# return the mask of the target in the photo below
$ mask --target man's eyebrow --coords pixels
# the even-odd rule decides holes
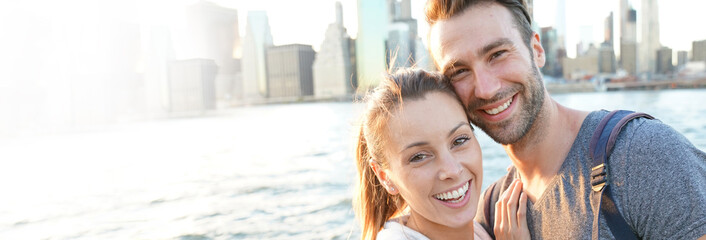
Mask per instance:
[[[500,46],[507,45],[513,45],[513,43],[510,39],[506,38],[500,38],[486,45],[482,48],[477,51],[477,56],[482,56],[487,54],[487,53]],[[449,63],[442,65],[440,71],[443,75],[444,74],[451,69],[456,68],[454,67],[458,64],[463,65],[465,64],[462,60],[458,59],[451,59]]]
[[[441,66],[440,73],[444,75],[446,75],[448,70],[455,68],[457,62],[459,62],[459,61],[455,59],[451,61],[448,62],[450,63],[444,64],[445,65]]]
[[[487,54],[487,53],[500,46],[507,45],[511,45],[513,44],[511,40],[507,38],[500,38],[486,45],[482,48],[478,50],[477,55],[479,56],[483,56]]]

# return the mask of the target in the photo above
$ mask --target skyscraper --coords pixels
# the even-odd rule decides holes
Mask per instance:
[[[608,45],[605,41],[599,49],[598,62],[599,72],[602,73],[615,73],[615,55],[613,50],[612,45]]]
[[[387,26],[390,20],[387,1],[375,0],[357,0],[358,22],[358,29],[356,43],[356,61],[358,81],[358,91],[365,91],[377,85],[380,79],[386,72],[386,48]]]
[[[544,74],[550,76],[560,76],[562,67],[558,57],[560,52],[556,29],[549,27],[542,27],[541,30],[542,37],[541,38],[541,44],[545,52],[545,66],[541,69]]]
[[[317,97],[323,97],[342,96],[352,94],[354,88],[352,76],[352,66],[350,52],[349,48],[350,38],[346,30],[343,25],[342,7],[340,2],[336,2],[336,22],[329,24],[325,37],[317,54],[313,64],[314,84],[314,92]]]
[[[630,8],[631,9],[625,9],[625,12],[621,15],[625,17],[625,21],[621,25],[620,60],[620,64],[622,68],[629,74],[634,75],[637,73],[638,55],[636,31],[636,24],[637,14],[634,9]]]
[[[706,40],[702,40],[698,41],[693,41],[692,44],[692,61],[706,61]]]
[[[314,94],[312,67],[315,57],[315,53],[313,49],[310,45],[294,44],[289,45],[275,46],[267,48],[268,95],[272,98],[285,97],[295,97],[310,96]]]
[[[614,34],[613,27],[613,12],[610,12],[609,16],[605,19],[604,24],[604,42],[610,45],[611,49],[613,45]]]
[[[170,101],[169,108],[170,112],[174,113],[183,112],[200,112],[215,108],[215,80],[217,71],[217,67],[215,61],[211,59],[190,59],[188,60],[180,60],[171,62],[169,68],[169,96]]]
[[[410,67],[414,65],[416,61],[414,58],[416,49],[416,41],[418,34],[417,20],[411,17],[411,4],[410,0],[388,0],[388,3],[391,10],[391,22],[388,28],[387,49],[388,65],[390,69],[394,69],[404,67]]]
[[[217,105],[224,107],[229,106],[236,96],[240,97],[242,90],[242,83],[235,82],[241,78],[235,78],[240,72],[240,64],[234,58],[234,54],[240,46],[240,40],[238,26],[238,17],[237,10],[228,8],[222,7],[213,3],[201,0],[187,8],[187,26],[189,34],[187,37],[191,40],[189,45],[192,52],[187,53],[187,57],[194,58],[213,59],[218,68],[215,83]]]
[[[639,68],[638,72],[651,73],[655,72],[657,61],[656,57],[657,51],[661,48],[659,30],[659,18],[657,0],[642,0],[641,5],[642,10],[640,13],[641,31],[641,40],[639,44],[639,52],[638,59],[642,61],[638,61]]]
[[[656,73],[659,74],[670,74],[673,72],[672,55],[672,49],[667,47],[661,47],[656,53]]]
[[[557,0],[557,5],[555,19],[556,27],[554,28],[556,31],[556,36],[559,50],[560,49],[566,50],[566,0]]]
[[[242,48],[243,57],[241,61],[243,81],[243,96],[246,101],[257,101],[267,97],[267,86],[266,51],[267,47],[272,46],[272,37],[270,31],[267,14],[263,11],[252,11],[248,13],[248,18],[246,30],[246,34],[243,41]]]

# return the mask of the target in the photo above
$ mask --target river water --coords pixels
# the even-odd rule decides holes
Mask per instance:
[[[0,140],[0,188],[3,192],[0,202],[0,239],[337,239],[358,238],[360,232],[351,209],[351,201],[355,172],[353,157],[357,121],[362,108],[361,103],[304,103],[240,108],[199,118],[185,118],[115,125],[98,130],[50,136],[39,136]],[[681,132],[699,148],[706,149],[706,89],[684,90],[612,92],[566,94],[552,96],[561,104],[582,110],[609,109],[629,109],[649,113]],[[502,148],[481,132],[477,131],[484,158],[484,187],[504,173],[510,163]]]

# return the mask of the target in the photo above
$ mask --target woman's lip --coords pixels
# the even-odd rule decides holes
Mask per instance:
[[[431,195],[433,196],[444,193],[451,192],[458,189],[462,187],[467,183],[471,182],[472,179],[468,179],[470,180],[463,182],[456,186],[448,189],[444,191],[434,194]],[[470,188],[470,185],[469,186]]]
[[[469,188],[461,201],[456,203],[451,203],[437,199],[433,197],[431,197],[438,201],[442,204],[450,208],[459,208],[463,207],[468,203],[470,198],[471,192],[473,189],[473,179],[472,179],[468,181],[469,187]]]

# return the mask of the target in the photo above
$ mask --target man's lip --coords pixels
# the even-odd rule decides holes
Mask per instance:
[[[491,110],[498,107],[502,105],[514,97],[517,94],[514,94],[506,98],[500,100],[494,103],[480,107],[476,108],[480,111],[482,111]]]
[[[504,110],[494,115],[492,115],[481,109],[475,110],[478,114],[478,116],[480,116],[487,121],[500,121],[506,119],[511,113],[515,107],[517,103],[517,94],[515,94],[508,98],[504,99],[504,102],[496,103],[492,105],[487,105],[489,106],[493,106],[497,107],[503,104],[509,100],[512,99],[512,101],[508,107]],[[490,108],[488,110],[492,109],[494,108]]]

